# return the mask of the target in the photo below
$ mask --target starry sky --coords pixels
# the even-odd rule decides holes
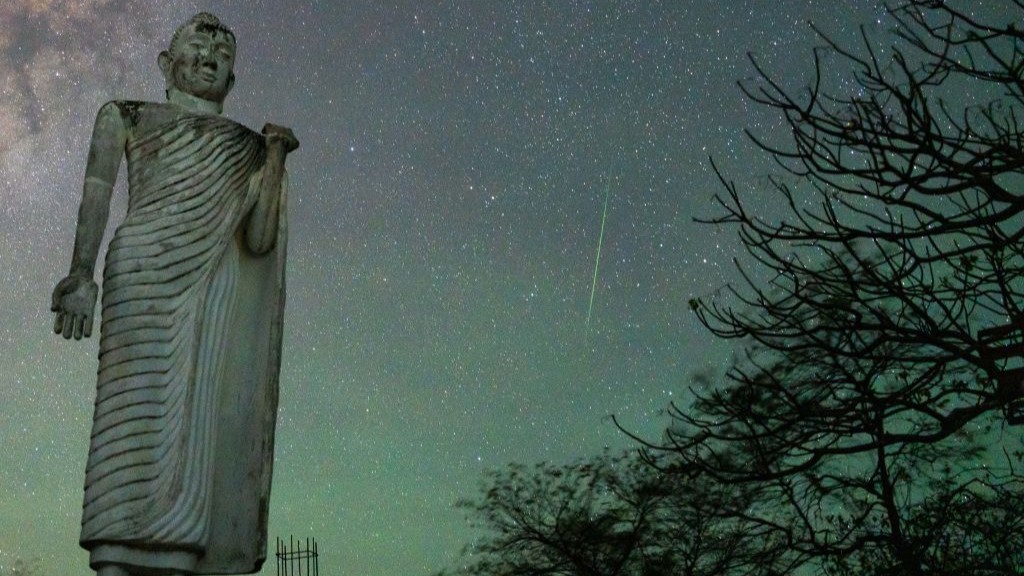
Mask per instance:
[[[476,493],[482,470],[512,462],[567,461],[630,444],[608,419],[613,413],[631,430],[654,437],[666,423],[659,411],[684,395],[692,372],[726,363],[730,350],[703,331],[688,308],[688,299],[713,293],[736,276],[731,260],[741,253],[732,231],[693,224],[693,217],[714,214],[713,195],[720,190],[707,158],[714,158],[769,216],[780,208],[758,185],[772,167],[743,136],[743,128],[778,137],[779,118],[746,102],[735,83],[752,75],[748,52],[791,87],[809,82],[811,49],[820,44],[807,22],[847,43],[857,42],[859,24],[884,47],[889,26],[879,2],[807,0],[408,0],[280,1],[4,0],[0,6],[0,327],[0,576],[21,561],[46,573],[86,576],[88,555],[77,546],[83,475],[95,389],[97,338],[69,343],[51,334],[50,291],[68,268],[92,119],[102,102],[113,99],[163,100],[163,82],[155,62],[176,27],[200,9],[215,12],[238,36],[237,81],[224,114],[257,130],[268,121],[293,127],[302,147],[291,156],[289,282],[270,537],[316,537],[324,573],[381,576],[428,574],[453,563],[472,535],[454,501]],[[115,194],[111,225],[125,212],[123,173]],[[596,285],[593,279],[606,190],[608,203]],[[840,86],[850,78],[840,67],[828,69]]]

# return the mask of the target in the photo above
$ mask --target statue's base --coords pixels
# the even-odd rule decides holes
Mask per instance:
[[[175,573],[181,573],[186,574],[195,572],[197,561],[197,554],[185,551],[149,550],[114,544],[100,544],[90,549],[90,567],[96,570],[104,566],[115,565],[124,567],[133,574],[145,574],[149,573],[156,575]]]

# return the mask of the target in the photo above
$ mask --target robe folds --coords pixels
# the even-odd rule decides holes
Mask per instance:
[[[220,115],[181,114],[128,140],[125,150],[128,165],[129,207],[110,244],[104,270],[97,397],[86,474],[81,539],[94,568],[113,563],[140,568],[202,574],[257,572],[266,557],[267,520],[278,395],[286,245],[285,186],[282,182],[277,242],[268,253],[255,255],[245,246],[245,222],[258,196],[266,154],[264,137]]]

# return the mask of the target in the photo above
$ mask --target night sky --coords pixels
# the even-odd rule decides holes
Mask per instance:
[[[454,562],[472,535],[454,501],[476,493],[482,470],[512,462],[564,461],[630,445],[608,418],[613,413],[630,429],[654,438],[666,423],[659,411],[686,394],[690,373],[726,363],[730,352],[700,327],[686,304],[736,278],[731,260],[740,253],[734,232],[692,223],[694,217],[714,214],[713,195],[720,190],[707,159],[712,156],[768,215],[780,209],[759,184],[772,168],[741,133],[778,134],[779,118],[746,102],[735,82],[752,75],[748,51],[790,87],[807,84],[815,37],[808,20],[847,43],[857,42],[859,24],[886,46],[889,23],[877,2],[656,0],[258,1],[1,0],[0,22],[0,266],[5,279],[0,297],[0,576],[20,561],[63,576],[91,575],[78,539],[84,468],[95,390],[97,338],[70,343],[51,334],[50,292],[68,267],[92,121],[100,104],[112,99],[163,100],[163,81],[155,62],[176,27],[198,10],[214,11],[239,39],[235,85],[224,114],[258,130],[267,121],[293,127],[302,147],[290,157],[290,228],[287,312],[270,536],[316,537],[323,574],[386,576],[426,575]],[[121,174],[108,235],[125,210],[126,190]],[[609,202],[591,310],[590,299],[606,190]],[[842,69],[827,70],[842,86]]]

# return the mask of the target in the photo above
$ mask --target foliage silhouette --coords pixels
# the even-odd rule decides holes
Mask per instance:
[[[485,575],[646,576],[660,575],[767,574],[750,563],[748,555],[756,538],[760,555],[770,535],[754,526],[719,516],[719,510],[745,507],[754,499],[748,488],[685,480],[662,473],[633,453],[612,457],[607,454],[571,465],[542,463],[531,466],[516,464],[488,473],[479,496],[460,502],[477,528],[484,530],[486,535],[464,552],[465,565],[450,574],[481,576]]]

